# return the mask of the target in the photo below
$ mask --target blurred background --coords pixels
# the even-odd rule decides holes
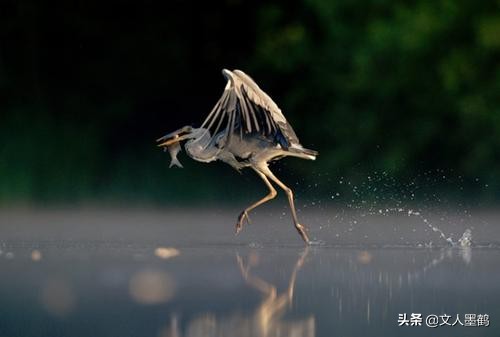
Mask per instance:
[[[155,147],[155,139],[186,124],[198,125],[220,97],[225,84],[220,69],[243,69],[279,104],[304,146],[321,152],[316,163],[289,158],[276,165],[277,174],[304,196],[315,195],[329,200],[347,193],[362,193],[366,199],[404,189],[405,199],[438,201],[432,192],[438,190],[453,200],[472,199],[485,204],[498,202],[500,195],[500,110],[500,2],[463,0],[367,1],[338,0],[250,1],[230,0],[210,3],[208,9],[189,1],[77,1],[41,2],[33,0],[1,1],[0,6],[0,205],[38,205],[94,203],[125,203],[171,205],[248,199],[249,190],[259,195],[266,189],[250,170],[242,175],[221,163],[207,165],[193,161],[181,153],[179,158],[186,168],[168,170],[170,157]]]

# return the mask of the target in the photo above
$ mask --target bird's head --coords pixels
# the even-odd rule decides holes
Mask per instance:
[[[202,138],[210,138],[210,134],[207,129],[203,128],[194,128],[188,125],[181,128],[162,137],[157,139],[157,146],[165,148],[181,142],[185,140],[199,140]]]
[[[216,155],[218,152],[218,148],[213,143],[209,130],[205,128],[194,128],[190,126],[186,126],[182,128],[157,139],[158,145],[156,146],[164,148],[164,150],[168,150],[174,162],[176,162],[176,156],[180,149],[180,143],[185,140],[188,140],[184,147],[189,156],[198,161],[207,162],[214,160]]]

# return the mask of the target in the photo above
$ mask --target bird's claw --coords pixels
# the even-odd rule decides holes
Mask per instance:
[[[238,217],[238,220],[236,226],[236,230],[235,235],[238,235],[241,230],[242,230],[243,226],[243,224],[245,220],[250,224],[250,219],[247,211],[242,211]]]

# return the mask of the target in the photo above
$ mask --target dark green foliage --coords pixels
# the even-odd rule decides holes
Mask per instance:
[[[167,171],[169,158],[154,147],[154,139],[183,125],[199,123],[219,97],[224,84],[220,71],[223,67],[245,69],[280,105],[305,146],[321,151],[316,163],[290,159],[281,177],[294,170],[300,177],[288,174],[291,181],[304,179],[304,185],[323,182],[314,192],[330,193],[333,188],[323,181],[324,174],[353,180],[381,171],[403,182],[442,169],[462,181],[488,183],[488,189],[478,189],[474,197],[500,198],[500,45],[500,4],[496,1],[452,1],[448,0],[386,1],[313,0],[257,3],[234,1],[215,3],[209,11],[185,2],[105,3],[90,1],[78,3],[64,2],[57,6],[27,0],[2,3],[0,10],[0,197],[1,203],[22,202],[135,201],[180,203],[195,198],[200,200],[236,199],[238,191],[227,192],[229,186],[262,188],[250,178],[241,183],[239,174],[221,166],[192,163],[181,155],[180,159],[187,169]]]

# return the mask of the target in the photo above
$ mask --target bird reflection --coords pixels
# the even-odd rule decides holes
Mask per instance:
[[[252,268],[258,264],[259,257],[256,253],[250,254],[246,260],[236,253],[237,264],[243,278],[247,284],[261,293],[262,299],[255,309],[248,313],[234,313],[228,316],[218,316],[213,313],[205,313],[188,322],[182,334],[180,327],[178,315],[171,315],[170,324],[164,331],[160,332],[160,337],[216,337],[230,336],[247,337],[275,337],[284,336],[311,337],[315,336],[315,319],[313,315],[303,318],[286,319],[285,316],[292,306],[296,279],[298,273],[305,263],[310,248],[305,248],[298,257],[289,279],[287,288],[279,293],[277,286],[266,281],[252,273]]]
[[[243,277],[248,284],[262,293],[263,297],[262,301],[256,309],[252,318],[258,336],[276,336],[280,335],[287,336],[314,336],[315,328],[315,323],[313,315],[303,320],[289,321],[284,321],[283,317],[287,310],[292,304],[297,274],[302,267],[309,252],[307,247],[299,257],[292,271],[286,292],[278,293],[277,287],[250,273],[252,265],[251,260],[245,264],[243,259],[238,255],[236,256],[239,267]]]

